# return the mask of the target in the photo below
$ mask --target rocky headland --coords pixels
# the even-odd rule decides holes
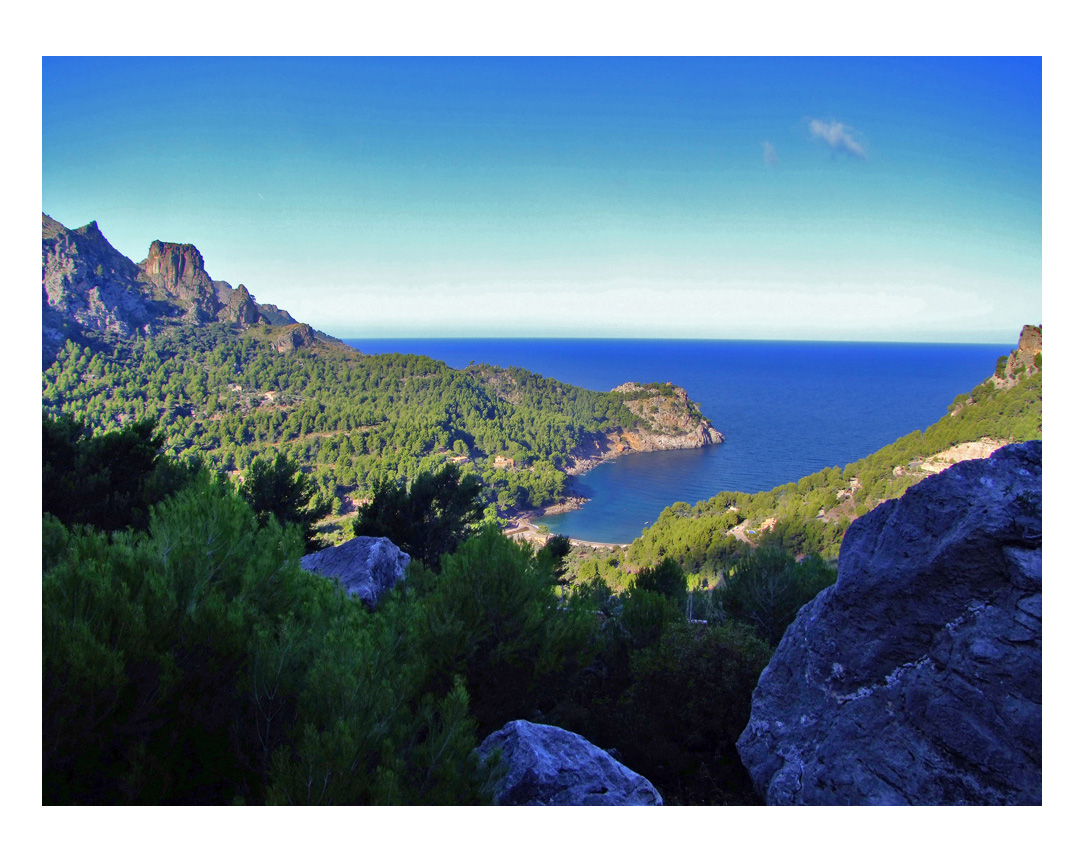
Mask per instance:
[[[721,443],[726,439],[700,412],[699,407],[689,399],[687,391],[670,383],[662,384],[645,384],[626,382],[611,391],[628,395],[624,405],[638,418],[638,423],[632,428],[596,434],[573,453],[573,464],[565,471],[571,476],[585,473],[601,463],[629,453],[699,448]]]
[[[993,375],[991,381],[1000,389],[1014,386],[1021,378],[1031,376],[1041,368],[1042,360],[1042,326],[1025,325],[1020,333],[1018,346],[1007,358],[1005,366]]]
[[[211,278],[200,250],[193,244],[153,240],[144,259],[136,264],[112,246],[95,222],[73,230],[42,213],[42,368],[48,367],[68,338],[84,345],[103,340],[150,337],[175,326],[225,325],[268,342],[276,352],[341,350],[355,352],[340,341],[296,320],[276,305],[260,303],[243,283],[236,286]],[[613,389],[628,412],[604,430],[583,435],[562,470],[570,476],[581,474],[606,461],[628,453],[697,448],[722,443],[723,435],[702,415],[685,390],[672,384],[626,383]],[[506,402],[520,403],[520,370],[478,366],[470,368]],[[516,513],[523,521],[523,532],[544,536],[529,523],[531,517],[578,508],[586,499],[569,496],[544,510]],[[559,400],[575,397],[576,388],[558,383],[555,394]],[[519,469],[512,460],[495,458],[515,470]]]

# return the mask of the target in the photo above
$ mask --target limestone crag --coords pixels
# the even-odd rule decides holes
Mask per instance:
[[[301,557],[302,568],[338,582],[351,595],[360,599],[373,608],[386,592],[404,578],[411,558],[385,537],[357,537],[345,543]]]
[[[281,353],[313,346],[319,342],[316,332],[308,324],[295,324],[283,328],[282,332],[271,342],[277,352]]]
[[[298,323],[287,311],[279,309],[275,304],[257,303],[262,318],[271,326],[281,326],[292,325]],[[243,285],[239,285],[239,290],[245,287]]]
[[[838,581],[800,611],[761,677],[754,695],[750,721],[738,743],[740,755],[759,791],[770,804],[1041,804],[1042,444],[1034,441],[1005,447],[986,459],[962,462],[913,486],[899,499],[886,502],[851,525],[840,550]]]
[[[204,261],[198,249],[190,244],[169,243],[157,240],[151,243],[147,258],[140,264],[143,279],[161,295],[178,303],[185,311],[185,319],[194,322],[220,321],[237,324],[255,324],[261,320],[255,301],[243,285],[236,289],[225,282],[212,280],[204,267]]]
[[[123,336],[150,333],[156,320],[163,312],[145,292],[139,280],[139,268],[109,244],[94,221],[74,232],[42,213],[42,301],[43,359],[49,359],[77,327]]]
[[[621,764],[606,752],[579,735],[557,727],[519,720],[510,722],[486,738],[478,748],[479,757],[485,759],[496,748],[501,749],[508,771],[495,794],[498,805],[575,805],[662,805],[662,798],[649,781]]]

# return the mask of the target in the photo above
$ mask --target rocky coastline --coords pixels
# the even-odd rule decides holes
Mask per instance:
[[[699,411],[689,399],[687,391],[670,383],[663,385],[646,385],[629,382],[612,390],[637,395],[626,403],[632,413],[644,422],[632,428],[594,434],[571,454],[572,464],[563,469],[567,476],[581,476],[603,463],[631,453],[701,448],[721,443],[726,439]],[[533,519],[572,511],[583,507],[589,498],[572,496],[545,507],[514,511],[508,518],[509,525],[505,534],[543,544],[550,534],[535,524]],[[601,543],[569,538],[574,545],[599,548],[625,547],[624,544]]]

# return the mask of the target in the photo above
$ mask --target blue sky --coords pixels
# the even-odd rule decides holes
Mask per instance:
[[[138,262],[153,239],[194,243],[213,278],[245,284],[258,298],[338,336],[480,335],[850,339],[1012,342],[1024,323],[1041,321],[1041,64],[1039,59],[745,58],[364,59],[314,58],[44,58],[42,64],[42,210],[72,228],[95,219],[112,244]]]

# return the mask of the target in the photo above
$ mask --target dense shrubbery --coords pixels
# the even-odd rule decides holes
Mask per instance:
[[[653,592],[681,603],[685,601],[688,589],[687,577],[677,562],[670,558],[665,557],[658,565],[641,570],[633,576],[632,587],[637,590]]]
[[[748,720],[753,689],[772,652],[747,626],[729,621],[718,625],[687,622],[680,603],[658,592],[634,588],[617,598],[600,581],[589,590],[578,584],[571,604],[600,609],[596,659],[569,681],[566,693],[545,720],[577,732],[603,748],[616,749],[621,762],[652,781],[668,804],[749,804],[759,802],[734,746]]]
[[[315,524],[332,510],[332,500],[313,501],[317,490],[311,479],[300,470],[298,465],[279,452],[273,460],[255,459],[245,474],[240,493],[257,514],[261,524],[266,524],[269,517],[274,517],[281,524],[296,524],[302,528],[307,553],[317,550],[323,545],[316,537]]]
[[[620,703],[619,722],[612,721],[615,744],[626,763],[654,780],[667,799],[689,805],[757,802],[734,744],[749,721],[752,693],[772,651],[750,631],[738,625],[709,626],[680,623],[667,627],[659,639],[632,656],[632,684]]]
[[[798,561],[782,547],[767,546],[739,559],[713,590],[711,596],[713,609],[725,619],[733,619],[750,625],[759,637],[775,648],[801,607],[811,600],[823,589],[836,582],[836,570],[815,554]]]
[[[485,800],[489,768],[480,768],[472,754],[477,739],[462,684],[454,680],[440,694],[424,690],[420,656],[403,637],[404,611],[374,616],[327,581],[300,570],[301,532],[272,521],[262,527],[250,507],[223,483],[205,476],[153,511],[147,533],[104,534],[68,528],[46,515],[43,528],[43,802],[215,803],[234,802],[447,803]]]
[[[510,541],[491,524],[442,561],[439,575],[422,576],[416,583],[422,619],[419,649],[426,655],[439,690],[459,675],[465,682],[473,712],[485,734],[513,719],[537,717],[553,708],[570,682],[593,655],[596,624],[595,616],[582,609],[559,610],[552,577],[545,563],[538,560],[530,547]]]
[[[67,525],[84,524],[106,531],[146,527],[150,507],[181,487],[194,475],[195,467],[187,467],[161,457],[162,435],[156,434],[153,421],[145,420],[107,434],[92,437],[84,426],[66,414],[55,418],[45,415],[42,424],[42,447],[43,469],[42,498],[43,512],[48,512]]]
[[[556,565],[568,551],[560,539],[538,552],[505,538],[492,523],[464,540],[433,569],[414,561],[406,581],[372,611],[329,581],[299,569],[304,525],[281,516],[262,518],[230,483],[205,471],[185,470],[183,487],[153,504],[141,523],[145,495],[120,496],[118,488],[141,487],[165,468],[157,457],[142,460],[133,472],[102,475],[96,487],[114,523],[129,525],[110,534],[43,514],[43,803],[481,803],[489,801],[499,763],[479,764],[474,751],[483,734],[517,718],[562,724],[603,746],[619,746],[628,765],[654,781],[669,802],[752,802],[751,790],[732,747],[768,649],[748,631],[732,625],[692,627],[683,620],[674,564],[658,567],[625,597],[617,597],[603,584],[571,590],[563,603],[556,592]],[[77,449],[109,448],[71,433],[69,443]],[[686,705],[674,703],[673,692],[691,688]],[[150,428],[138,428],[135,440],[154,442]],[[85,523],[102,521],[90,501]]]

